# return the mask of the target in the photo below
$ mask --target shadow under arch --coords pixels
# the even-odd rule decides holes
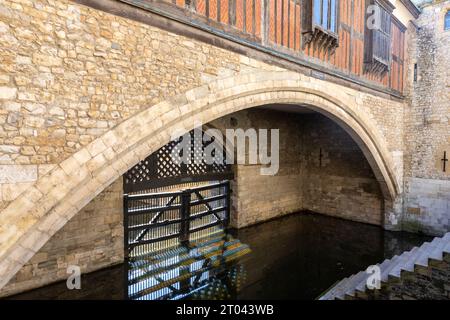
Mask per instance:
[[[193,128],[196,121],[207,123],[226,115],[245,109],[270,104],[308,105],[312,109],[325,115],[340,124],[352,137],[364,153],[380,184],[385,200],[394,201],[400,192],[399,186],[394,172],[392,159],[376,123],[362,113],[355,98],[343,92],[341,86],[310,78],[293,72],[279,71],[263,71],[217,80],[173,97],[137,113],[110,130],[59,164],[51,171],[40,179],[0,213],[0,290],[39,249],[80,210],[96,196],[131,167],[170,141],[171,133],[181,126],[188,129]],[[326,83],[327,92],[323,91]]]

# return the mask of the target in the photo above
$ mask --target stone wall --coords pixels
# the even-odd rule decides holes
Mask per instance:
[[[43,286],[57,281],[68,279],[67,267],[71,265],[80,266],[82,274],[110,266],[122,262],[124,253],[123,244],[123,209],[122,198],[123,190],[122,179],[119,179],[101,193],[52,237],[14,277],[0,292],[0,296],[4,296]]]
[[[450,8],[450,1],[431,1],[423,6],[421,15],[416,22],[418,28],[413,32],[415,28],[411,27],[408,51],[411,61],[408,69],[407,88],[409,107],[405,109],[405,187],[403,228],[412,231],[421,231],[430,234],[439,235],[450,230],[450,158],[446,165],[446,172],[443,171],[443,160],[445,150],[448,159],[450,154],[450,77],[449,73],[450,57],[448,53],[450,49],[450,30],[444,31],[444,15]],[[414,81],[414,64],[417,64],[417,79]]]
[[[232,184],[233,191],[232,196],[232,225],[239,228],[250,225],[286,214],[298,211],[303,208],[302,184],[303,176],[303,148],[300,137],[301,133],[300,116],[269,110],[251,109],[236,113],[214,121],[212,125],[222,130],[228,128],[234,129],[239,128],[244,130],[251,129],[278,129],[280,146],[279,153],[279,169],[277,175],[261,175],[260,171],[265,165],[259,164],[240,164],[234,165],[235,178]],[[270,142],[270,131],[267,136]],[[248,157],[248,147],[246,156]]]
[[[177,94],[217,79],[258,70],[281,70],[276,67],[256,61],[235,53],[131,20],[105,13],[64,0],[53,1],[5,0],[0,4],[0,110],[0,172],[12,173],[7,177],[0,176],[0,210],[5,207],[38,179],[67,157],[127,118],[148,107]],[[364,111],[380,128],[392,145],[391,150],[402,149],[392,137],[396,132],[390,130],[402,131],[398,118],[401,114],[402,104],[393,102],[386,97],[380,98],[348,88],[364,107]]]
[[[384,214],[383,194],[370,166],[359,147],[353,140],[339,125],[322,115],[310,112],[300,114],[258,109],[251,109],[227,116],[212,123],[216,128],[229,128],[238,127],[244,129],[253,128],[280,129],[280,171],[274,176],[260,175],[261,164],[249,165],[235,165],[235,180],[233,184],[233,226],[242,227],[301,210],[309,210],[320,213],[371,224],[382,225]],[[322,160],[320,160],[320,149],[322,149]]]
[[[198,86],[211,78],[233,75],[241,69],[238,55],[213,46],[204,44],[129,20],[84,7],[64,0],[52,1],[4,0],[0,4],[0,172],[8,171],[11,175],[5,178],[0,173],[0,210],[17,197],[38,178],[39,173],[48,172],[52,167],[125,119],[147,107],[176,94]]]
[[[304,153],[306,157],[303,181],[304,199],[304,208],[312,211],[360,222],[382,225],[384,214],[383,197],[378,182],[361,150],[347,133],[337,124],[321,115],[311,114],[303,116],[302,127],[302,139],[304,143]]]

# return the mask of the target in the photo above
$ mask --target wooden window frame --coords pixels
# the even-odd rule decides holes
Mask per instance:
[[[366,72],[377,73],[382,74],[386,72],[389,72],[392,58],[392,23],[393,17],[392,13],[395,7],[387,0],[366,0],[366,10],[364,42],[364,68]],[[387,20],[380,23],[383,24],[390,30],[383,30],[383,28],[375,29],[369,29],[367,25],[368,17],[367,8],[371,5],[378,5],[386,14]],[[377,39],[383,39],[383,37],[387,39],[386,49],[377,47],[383,45],[382,41],[377,41]],[[385,59],[376,54],[377,51],[382,51],[386,50],[386,55]]]
[[[320,17],[322,21],[323,17],[323,5],[325,2],[328,3],[327,10],[328,11],[327,18],[327,28],[324,28],[322,24],[314,22],[314,18],[312,21],[312,27],[321,29],[321,31],[329,34],[332,36],[338,37],[336,19],[338,15],[338,6],[339,2],[338,0],[317,0],[321,2],[320,13]],[[335,2],[334,14],[335,18],[335,29],[333,30],[330,29],[331,23],[331,3],[333,1]],[[315,0],[312,0],[312,13],[314,17],[315,9]]]
[[[446,13],[444,15],[444,31],[450,31],[450,9],[447,9]]]
[[[303,48],[310,43],[314,42],[318,44],[320,48],[325,48],[329,50],[334,51],[339,44],[339,8],[340,2],[339,0],[335,0],[334,20],[335,30],[330,30],[329,28],[331,24],[331,4],[332,0],[318,0],[321,4],[321,8],[320,19],[323,20],[323,3],[328,2],[327,28],[324,28],[322,24],[319,24],[314,21],[315,0],[303,0],[302,11],[302,26]]]

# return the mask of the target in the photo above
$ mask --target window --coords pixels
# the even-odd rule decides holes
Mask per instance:
[[[444,30],[450,30],[450,11],[449,9],[446,13],[444,20]]]
[[[304,45],[317,40],[320,42],[321,46],[330,49],[334,49],[338,44],[338,0],[303,0],[303,9],[302,24],[303,28],[302,33],[304,37]]]
[[[413,78],[414,82],[417,82],[418,69],[417,68],[417,63],[414,63],[414,69]]]
[[[336,17],[337,15],[336,0],[314,0],[313,3],[313,27],[319,27],[329,32],[336,33]]]
[[[391,59],[391,15],[394,8],[387,0],[369,0],[366,12],[365,39],[364,62],[366,71],[381,73],[389,70]]]

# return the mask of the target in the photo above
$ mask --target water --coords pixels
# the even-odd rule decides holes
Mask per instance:
[[[186,294],[173,294],[171,298],[200,299],[204,298],[233,299],[302,299],[309,300],[314,299],[340,279],[365,269],[370,265],[375,264],[419,245],[431,238],[415,234],[387,232],[378,227],[309,213],[298,213],[247,228],[233,231],[234,240],[248,246],[251,252],[202,274],[196,291]],[[14,299],[124,299],[124,266],[120,265],[82,276],[82,290],[67,290],[64,281],[12,297]],[[188,284],[193,283],[194,275]]]

